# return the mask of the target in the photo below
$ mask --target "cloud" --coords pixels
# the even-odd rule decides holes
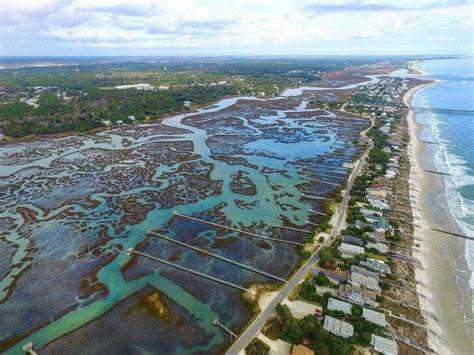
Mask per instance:
[[[349,13],[356,12],[379,12],[396,11],[396,12],[425,10],[439,9],[462,6],[472,4],[472,2],[468,0],[435,1],[426,2],[420,1],[416,2],[412,1],[406,4],[402,1],[398,2],[386,1],[372,2],[367,1],[347,0],[349,1],[335,2],[322,2],[320,1],[305,5],[304,9],[312,12],[316,14],[335,12]]]
[[[70,54],[87,52],[96,53],[102,48],[107,49],[117,48],[117,54],[139,54],[155,50],[157,54],[164,50],[205,49],[208,53],[319,54],[333,52],[352,52],[362,54],[370,44],[370,51],[378,49],[380,53],[398,50],[436,51],[448,53],[465,50],[465,43],[472,43],[474,39],[472,34],[473,24],[471,12],[465,6],[472,6],[473,1],[397,0],[367,0],[363,1],[345,0],[322,1],[308,0],[293,1],[281,0],[255,1],[251,0],[133,0],[5,0],[0,0],[0,55],[27,54]]]

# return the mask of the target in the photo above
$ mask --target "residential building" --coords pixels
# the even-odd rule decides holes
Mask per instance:
[[[366,251],[365,250],[364,248],[356,245],[348,244],[343,242],[338,248],[339,252],[344,256],[352,257],[358,255],[362,254]]]
[[[386,355],[397,355],[398,353],[398,349],[397,345],[395,341],[387,338],[382,337],[372,334],[371,337],[371,344],[374,348],[374,350]]]
[[[350,276],[349,281],[352,285],[357,285],[374,291],[381,294],[381,290],[378,284],[378,280],[372,277],[361,274],[357,272],[352,272]]]
[[[191,108],[192,104],[192,102],[188,100],[187,100],[183,102],[183,106],[188,109]]]
[[[386,317],[384,313],[378,312],[370,309],[364,308],[363,309],[362,317],[371,322],[380,326],[385,327],[386,325]]]
[[[364,241],[361,239],[357,237],[348,235],[344,235],[342,239],[344,243],[346,243],[356,245],[363,247],[364,245]]]
[[[368,195],[366,196],[368,201],[372,207],[382,210],[386,210],[390,208],[389,204],[384,200],[383,199],[374,197],[370,195]]]
[[[372,258],[368,258],[364,261],[361,261],[359,265],[367,267],[370,269],[377,271],[378,273],[389,274],[390,274],[391,270],[389,265],[385,264],[383,261],[374,259]]]
[[[123,120],[118,120],[116,121],[117,125],[124,125],[124,124]]]
[[[380,243],[374,243],[368,242],[366,246],[367,249],[374,249],[381,253],[381,254],[385,254],[388,252],[388,248],[386,244]]]
[[[374,278],[375,279],[378,281],[379,281],[379,274],[375,272],[370,271],[360,266],[354,265],[352,265],[351,268],[351,272],[356,272],[363,275]]]
[[[376,301],[377,293],[371,290],[363,289],[359,286],[355,286],[348,284],[344,284],[346,285],[341,284],[338,291],[338,296],[352,303],[363,305],[367,305],[373,307],[378,307],[378,303]]]
[[[352,325],[349,323],[337,319],[329,316],[325,316],[324,323],[324,329],[334,334],[338,335],[342,337],[347,338],[351,337],[354,333],[354,329]]]
[[[352,312],[352,305],[349,303],[338,300],[334,298],[329,298],[327,308],[330,310],[340,311],[346,314],[351,314]]]

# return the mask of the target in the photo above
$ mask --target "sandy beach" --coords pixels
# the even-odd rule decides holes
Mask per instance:
[[[464,315],[461,308],[462,292],[456,282],[456,268],[466,264],[464,258],[464,240],[431,230],[428,227],[437,227],[444,230],[457,231],[457,227],[453,223],[450,213],[442,207],[447,205],[444,196],[444,180],[443,176],[425,172],[421,169],[435,169],[433,155],[437,146],[429,146],[419,141],[418,136],[422,128],[416,121],[416,115],[411,109],[407,117],[410,135],[408,150],[411,165],[410,174],[410,195],[415,227],[414,232],[415,243],[420,247],[415,247],[413,253],[419,260],[424,268],[416,268],[417,289],[420,294],[420,306],[423,310],[428,327],[429,345],[440,354],[472,354],[472,343],[467,334],[464,324]],[[436,83],[429,83],[412,88],[404,95],[404,103],[409,106],[413,95],[418,91]]]

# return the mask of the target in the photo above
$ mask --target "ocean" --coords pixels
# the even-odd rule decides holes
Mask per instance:
[[[448,212],[458,233],[474,238],[474,58],[459,58],[457,59],[432,60],[419,63],[417,67],[425,73],[424,78],[436,80],[436,83],[417,92],[413,97],[412,106],[429,109],[419,111],[416,116],[416,121],[424,126],[420,134],[420,140],[434,142],[438,144],[429,144],[422,159],[426,167],[431,167],[435,170],[445,172],[451,175],[444,178],[444,195],[436,199],[436,210]],[[474,311],[473,297],[474,281],[474,241],[466,240],[464,247],[464,257],[456,261],[456,282],[460,287],[463,295],[462,306],[465,318],[464,323],[472,339],[474,337],[472,323]]]

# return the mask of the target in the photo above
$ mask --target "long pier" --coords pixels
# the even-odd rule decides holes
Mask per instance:
[[[340,167],[338,166],[328,165],[313,163],[315,164],[311,164],[312,167],[321,167],[329,169],[338,170],[344,170],[342,171],[347,172],[348,169],[341,166]]]
[[[309,178],[307,179],[306,180],[319,183],[326,184],[334,186],[341,186],[341,184],[339,183],[334,183],[330,182],[317,179]]]
[[[410,107],[411,110],[418,112],[422,112],[427,111],[437,113],[448,113],[466,115],[474,115],[474,111],[472,110],[452,109],[439,108],[419,107]]]
[[[323,216],[327,216],[327,213],[320,212],[312,209],[309,209],[309,212],[315,214],[321,215]]]
[[[220,322],[218,319],[214,319],[213,324],[221,328],[232,336],[230,337],[233,338],[237,339],[238,337],[234,332],[227,327],[221,323]]]
[[[233,260],[202,249],[166,236],[155,232],[149,229],[147,233],[171,242],[188,248],[210,256],[224,261],[231,264],[241,267],[259,274],[275,279],[282,282],[286,282],[285,279],[269,273],[255,268],[239,262]]]
[[[215,282],[223,284],[243,291],[251,293],[251,294],[256,295],[254,292],[246,288],[236,284],[208,275],[202,273],[182,266],[175,264],[163,259],[159,258],[137,251],[132,248],[128,248],[127,255],[136,254],[152,260],[157,261],[164,264],[181,270],[192,274],[197,275]]]
[[[281,225],[276,225],[273,227],[278,228],[285,229],[289,230],[303,233],[310,234],[311,232],[306,230],[290,227],[285,226]]]
[[[302,197],[304,198],[316,200],[334,200],[331,198],[326,197],[322,196],[310,195],[305,194],[301,194]]]
[[[435,228],[428,228],[431,230],[442,233],[457,237],[458,237],[470,240],[474,240],[474,238],[464,235],[458,233],[452,232],[447,231]]]
[[[260,235],[235,228],[223,225],[208,221],[193,217],[181,214],[177,211],[173,211],[173,215],[174,215],[203,223],[214,226],[220,228],[222,228],[233,231],[243,234],[262,239],[278,242],[296,245],[304,245],[304,243],[297,242],[281,239],[263,236]]]
[[[345,180],[348,178],[345,176],[334,176],[321,173],[317,172],[315,172],[311,174],[315,174],[318,177],[329,178],[334,179]]]
[[[452,174],[431,170],[422,169],[423,173],[424,172],[435,174],[446,176],[452,176]]]

